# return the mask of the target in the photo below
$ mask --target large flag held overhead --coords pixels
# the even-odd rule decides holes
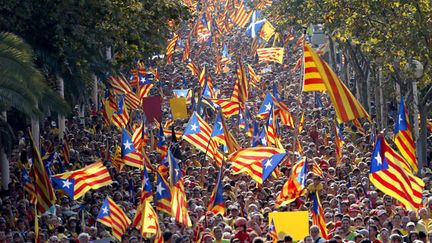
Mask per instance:
[[[324,60],[305,42],[304,46],[305,70],[303,91],[325,91],[327,92],[334,107],[337,117],[340,122],[345,122],[359,118],[367,118],[369,115],[360,103]]]
[[[413,172],[418,173],[418,167],[416,157],[416,148],[413,137],[412,135],[408,117],[408,113],[405,107],[403,97],[401,97],[399,112],[397,120],[395,127],[394,137],[394,141],[399,150],[401,154],[409,164]]]
[[[220,110],[217,115],[214,127],[212,132],[211,137],[219,143],[225,145],[229,154],[233,153],[240,148],[239,144],[237,142],[234,138],[232,134],[229,132],[222,112]]]
[[[240,59],[238,59],[237,62],[237,67],[238,65],[237,72],[237,77],[236,81],[231,98],[231,102],[232,101],[240,103],[240,104],[242,108],[247,101],[248,100],[249,84],[248,79],[247,81],[246,71]]]
[[[172,56],[174,53],[176,44],[179,39],[179,36],[176,34],[174,34],[173,38],[169,41],[167,46],[166,51],[167,62],[168,64],[172,63]]]
[[[155,242],[160,243],[158,242],[163,242],[163,238],[159,224],[158,216],[148,200],[146,200],[141,202],[137,208],[137,213],[134,219],[133,223],[135,226],[140,232],[143,237],[149,237],[148,233],[149,234],[155,235]]]
[[[161,174],[157,170],[156,190],[156,197],[155,195],[156,200],[155,204],[157,209],[169,215],[171,215],[171,192],[167,182],[166,181]]]
[[[246,8],[245,3],[241,3],[241,4],[238,9],[234,18],[233,17],[233,22],[239,26],[243,28],[248,24],[252,15],[252,11],[247,11]]]
[[[259,19],[260,17],[260,12],[255,10],[252,15],[250,21],[250,22],[246,30],[247,35],[253,38],[256,38],[258,35],[261,29],[266,21],[265,19]]]
[[[260,64],[262,62],[276,62],[280,64],[282,64],[283,63],[284,49],[283,47],[273,47],[269,48],[260,48],[256,50]]]
[[[241,103],[233,101],[226,99],[207,99],[213,103],[218,105],[221,109],[225,117],[230,117],[239,114],[240,104]]]
[[[378,189],[401,202],[408,210],[414,210],[419,209],[422,205],[422,193],[425,185],[423,180],[413,175],[412,174],[407,167],[407,162],[388,145],[382,134],[378,136],[372,156],[369,178],[372,184]]]
[[[78,199],[84,195],[88,191],[92,189],[94,190],[111,184],[112,180],[108,170],[102,163],[103,162],[99,161],[80,169],[59,174],[53,176],[53,181],[57,186],[57,188],[60,188],[66,191],[74,200]]]
[[[326,222],[324,216],[324,212],[321,205],[319,197],[318,192],[316,192],[312,194],[313,201],[311,209],[312,213],[312,224],[318,226],[318,227],[320,231],[321,237],[325,239],[329,239],[328,232],[328,230],[326,226]]]
[[[32,148],[33,160],[33,176],[34,176],[33,180],[35,184],[36,204],[37,214],[40,215],[47,211],[50,207],[54,205],[56,198],[53,188],[42,160],[40,155],[39,150],[36,146],[32,136],[32,132],[29,132],[30,140]]]
[[[222,153],[217,150],[218,147],[217,142],[212,139],[211,138],[212,129],[210,127],[203,118],[201,118],[195,111],[191,117],[185,130],[184,129],[183,138],[184,139],[193,145],[198,149],[203,152],[208,156],[214,159],[217,165],[220,167],[222,163],[223,157]]]
[[[131,221],[124,212],[111,198],[107,197],[104,201],[100,210],[97,217],[97,221],[112,229],[112,234],[118,241],[122,241],[122,236],[128,227],[131,223]]]
[[[232,163],[233,174],[237,174],[244,173],[249,175],[253,179],[257,182],[261,184],[273,171],[279,164],[283,159],[285,155],[285,151],[281,149],[269,147],[252,147],[250,148],[243,148],[232,154],[228,157],[228,161],[231,161]],[[278,156],[273,158],[276,154]]]

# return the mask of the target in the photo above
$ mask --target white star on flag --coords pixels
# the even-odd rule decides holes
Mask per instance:
[[[161,195],[162,195],[162,193],[165,189],[164,187],[163,189],[162,183],[159,183],[157,186],[157,193]]]
[[[271,109],[271,105],[269,102],[266,106],[265,104],[265,110],[268,111]]]
[[[108,208],[106,206],[102,208],[103,214],[107,214],[108,212]]]
[[[124,147],[129,150],[131,150],[131,146],[132,144],[128,139],[124,144],[123,142]]]
[[[195,131],[199,128],[198,127],[196,124],[192,124],[191,126],[191,130],[194,131]]]
[[[66,188],[70,188],[70,187],[72,184],[68,179],[64,181],[63,182],[63,186],[61,187]]]
[[[376,157],[375,155],[375,160],[376,160],[378,165],[382,165],[382,159],[380,155],[380,153],[377,153]]]
[[[272,159],[268,159],[266,163],[265,164],[265,168],[273,166],[272,163]]]

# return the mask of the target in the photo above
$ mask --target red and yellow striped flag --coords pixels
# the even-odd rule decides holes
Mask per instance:
[[[56,198],[54,190],[43,163],[40,155],[39,150],[36,146],[31,132],[29,131],[30,140],[32,148],[33,160],[33,172],[35,187],[36,199],[37,215],[40,215],[46,212],[50,207],[54,205]]]
[[[173,38],[169,41],[166,50],[167,64],[171,64],[172,62],[172,56],[174,53],[176,44],[179,38],[180,37],[176,34],[174,34]]]
[[[239,110],[240,104],[237,102],[232,101],[225,99],[207,99],[214,103],[218,105],[221,109],[225,117],[230,117],[234,115],[238,115],[239,114]]]
[[[53,177],[70,180],[73,179],[74,181],[74,198],[75,200],[81,197],[88,191],[92,189],[94,190],[111,184],[112,182],[111,176],[107,168],[103,165],[101,161],[98,161],[81,169],[60,174],[54,175]]]
[[[360,103],[339,78],[330,68],[326,62],[320,58],[316,52],[307,44],[305,43],[304,47],[305,67],[310,67],[307,71],[305,68],[305,81],[313,79],[315,86],[304,87],[304,91],[318,91],[325,90],[329,95],[336,112],[338,119],[342,122],[346,122],[358,118],[365,118],[370,116],[368,114]],[[305,62],[313,62],[314,66],[312,64],[309,66]],[[304,86],[310,85],[310,83],[304,83]],[[322,89],[324,85],[325,89]]]
[[[280,64],[282,64],[283,63],[284,49],[283,47],[273,47],[269,48],[260,48],[256,50],[260,64],[262,62],[276,62]]]
[[[249,83],[248,82],[245,70],[241,61],[238,59],[237,61],[238,65],[237,74],[237,78],[232,95],[231,100],[232,101],[240,103],[240,104],[242,108],[247,101],[248,97]]]
[[[244,3],[242,3],[239,7],[234,18],[233,17],[233,22],[239,26],[243,28],[248,24],[253,12],[251,11],[246,11],[246,9]]]
[[[131,220],[127,216],[120,206],[116,204],[114,200],[109,197],[107,197],[102,205],[102,206],[97,217],[97,221],[112,229],[112,234],[118,241],[122,241],[122,236],[128,227],[131,223]]]
[[[257,75],[250,64],[248,64],[248,70],[250,78],[251,84],[252,86],[257,87],[260,81],[260,76]]]

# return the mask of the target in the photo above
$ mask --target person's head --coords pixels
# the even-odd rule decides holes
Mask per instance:
[[[213,233],[215,238],[217,239],[215,240],[221,240],[222,238],[222,228],[220,226],[216,226],[213,229]]]
[[[403,238],[398,234],[392,234],[390,237],[390,243],[403,243]]]
[[[313,243],[313,238],[310,236],[306,236],[304,239],[304,243]]]
[[[292,243],[293,242],[293,238],[289,235],[286,235],[284,238],[284,243]]]
[[[310,227],[310,234],[313,239],[315,239],[319,237],[319,230],[318,226],[314,225]]]
[[[415,230],[415,223],[413,222],[408,222],[406,226],[407,231],[410,232]]]
[[[355,243],[360,243],[363,239],[364,238],[362,234],[357,234],[354,238]]]
[[[90,239],[90,235],[87,233],[83,233],[85,232],[81,233],[80,233],[78,237],[78,239],[79,243],[89,243]]]
[[[416,231],[411,231],[408,236],[409,242],[413,242],[414,240],[418,240],[419,238],[419,233]]]
[[[51,243],[58,243],[59,241],[58,237],[56,236],[52,236],[50,237],[48,242]]]

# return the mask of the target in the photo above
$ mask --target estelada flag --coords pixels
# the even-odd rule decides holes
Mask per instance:
[[[172,112],[173,118],[176,119],[187,119],[188,117],[187,113],[186,100],[184,97],[180,97],[178,98],[174,98],[170,99],[170,105]]]
[[[143,110],[148,121],[152,121],[155,119],[160,123],[162,120],[162,109],[161,111],[162,98],[159,96],[148,96],[150,97],[145,97],[143,100]]]

